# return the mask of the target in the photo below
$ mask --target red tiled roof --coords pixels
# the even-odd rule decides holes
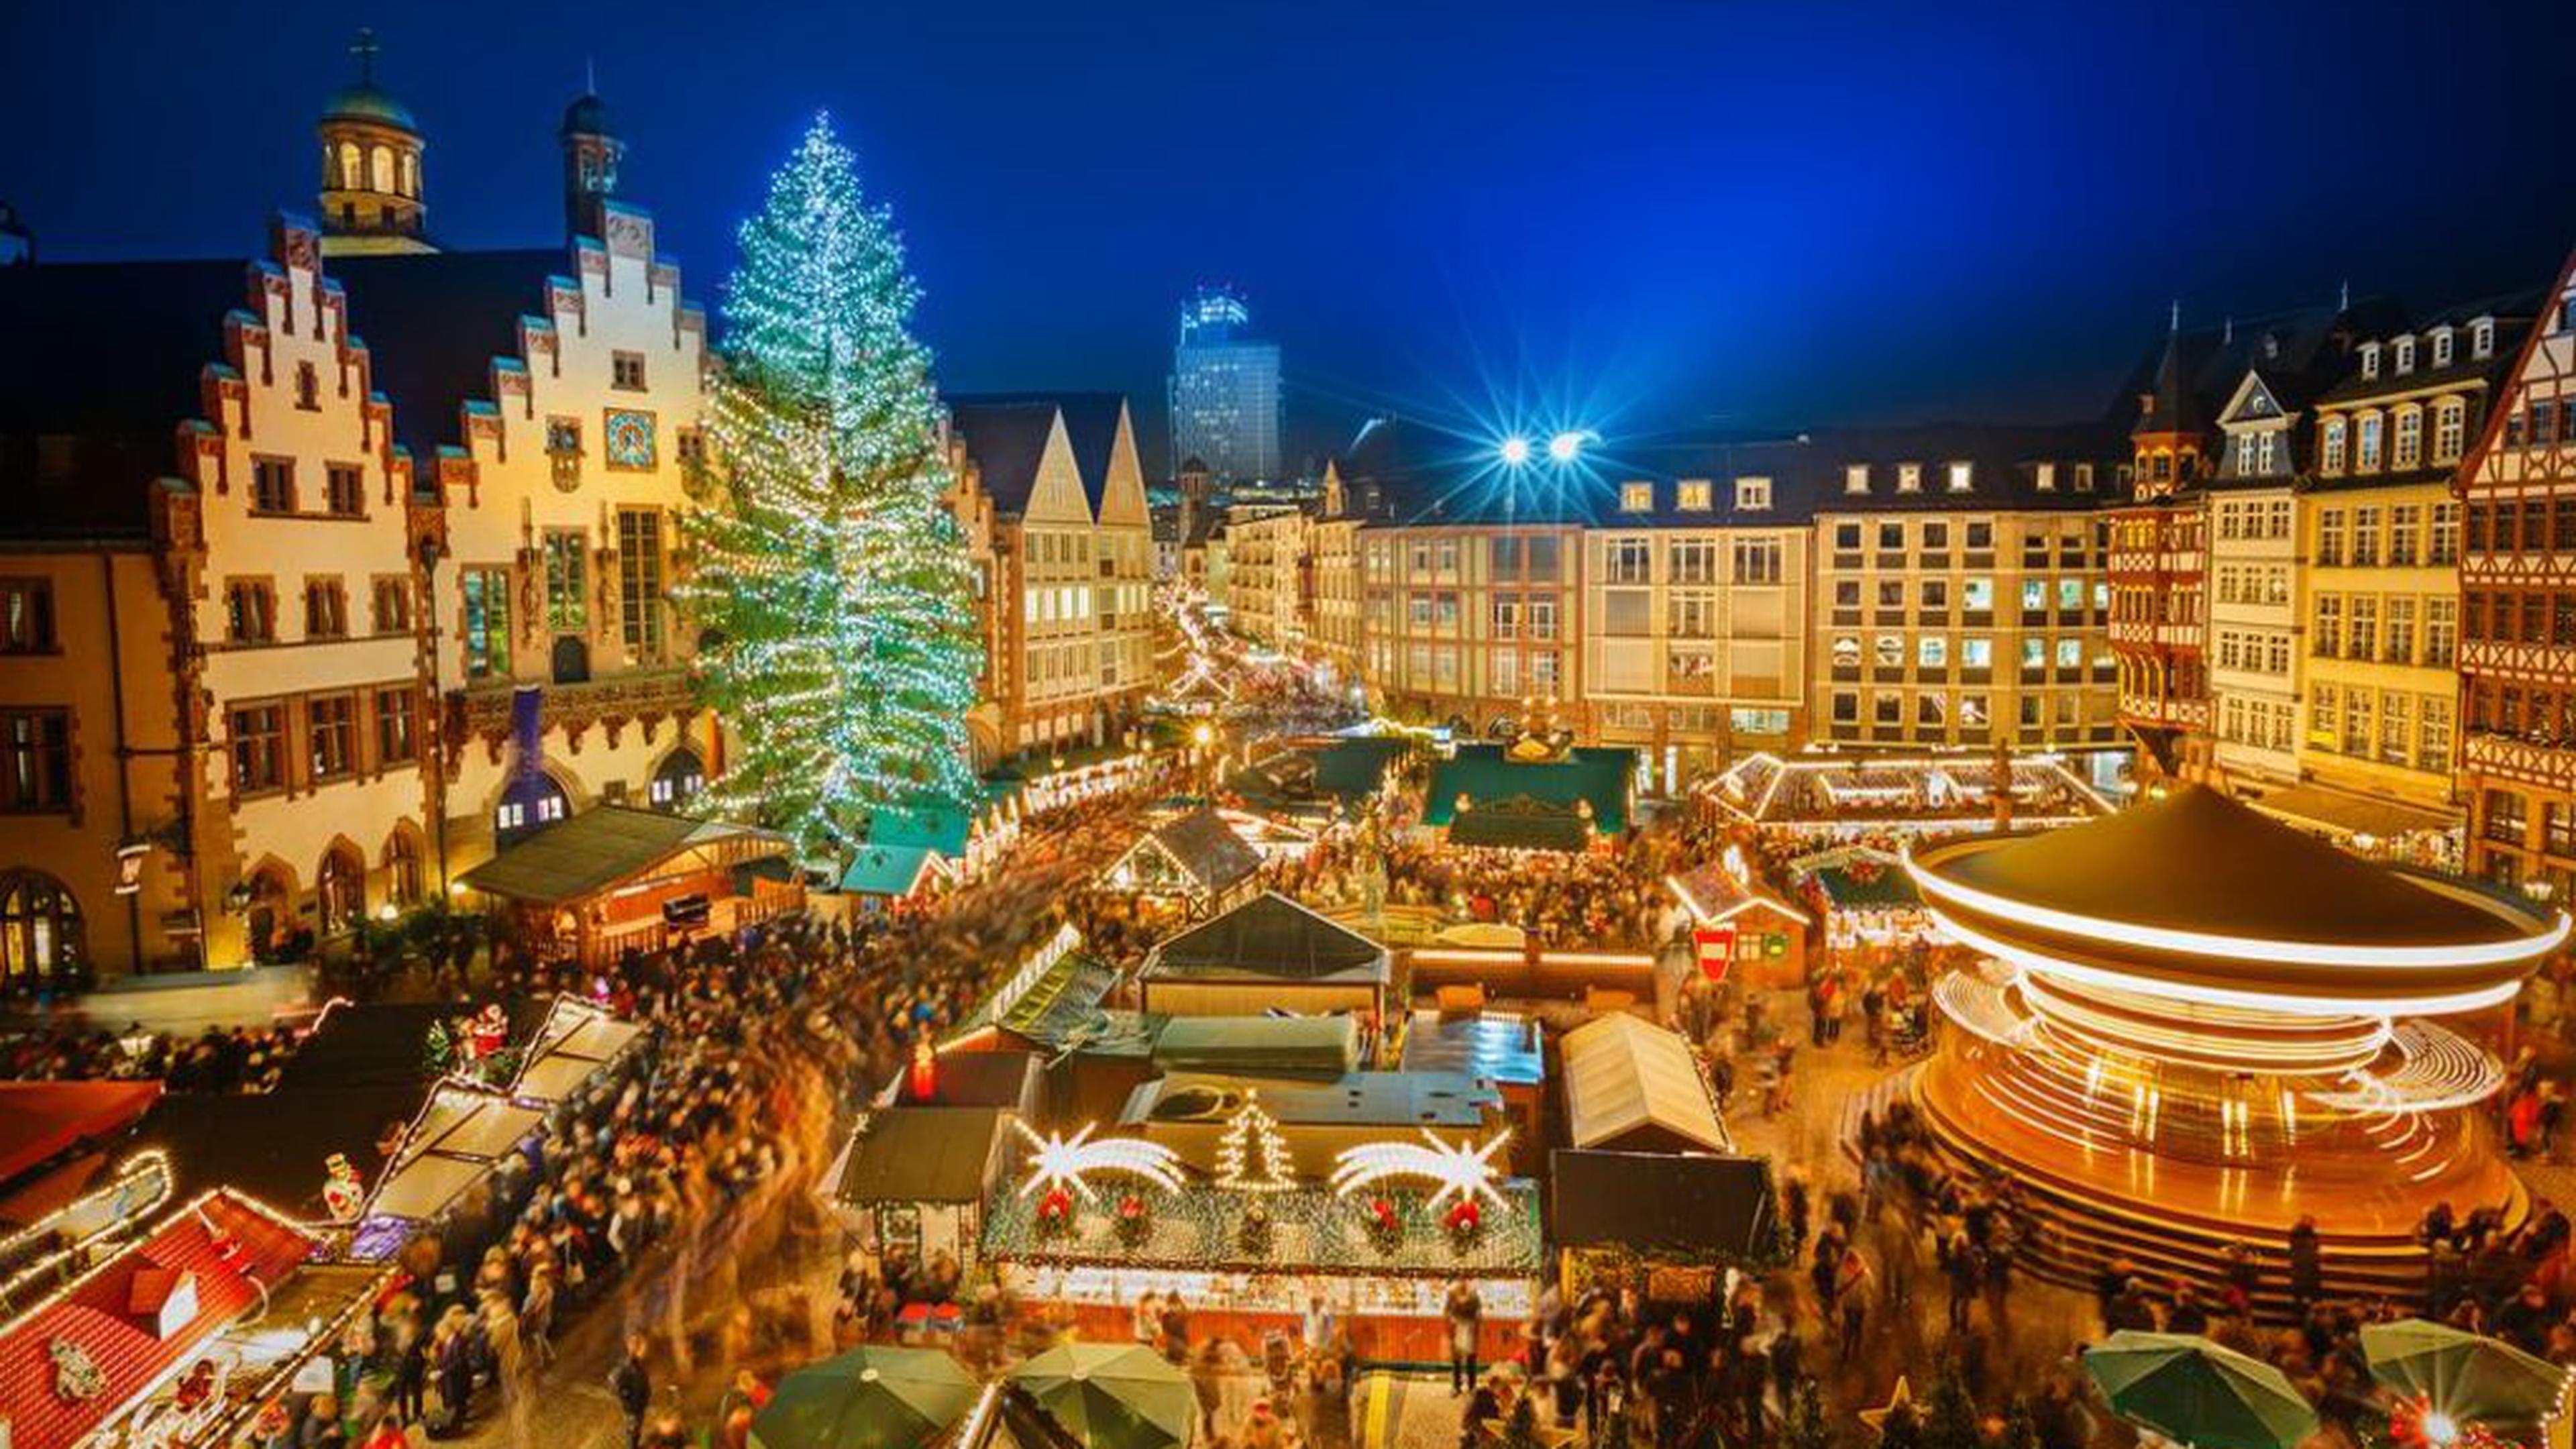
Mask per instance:
[[[259,1302],[262,1284],[277,1285],[312,1253],[317,1240],[220,1191],[172,1214],[151,1236],[96,1267],[63,1296],[0,1332],[0,1384],[8,1385],[12,1449],[66,1449],[124,1408],[222,1327]],[[196,1275],[198,1313],[167,1339],[156,1337],[145,1319],[128,1311],[135,1275],[154,1268]],[[77,1345],[101,1371],[106,1390],[87,1401],[68,1401],[55,1391],[56,1371],[49,1347],[58,1340]]]
[[[0,1182],[5,1182],[49,1160],[87,1137],[103,1136],[139,1118],[162,1090],[157,1082],[95,1081],[0,1083]]]

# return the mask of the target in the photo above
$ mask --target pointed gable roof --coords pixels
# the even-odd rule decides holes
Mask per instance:
[[[1009,399],[953,398],[949,400],[951,424],[978,471],[983,491],[992,498],[997,511],[1007,514],[1025,514],[1034,491],[1058,413],[1052,404],[1031,400]]]
[[[520,362],[520,318],[546,315],[548,278],[570,274],[574,263],[562,248],[333,257],[329,269],[347,288],[351,332],[369,345],[374,387],[395,401],[395,433],[419,461],[434,458],[440,446],[464,444],[463,410],[469,401],[492,401],[495,362]]]
[[[1078,391],[956,395],[948,400],[960,430],[968,430],[970,413],[976,428],[993,431],[997,453],[1011,465],[1015,479],[1023,468],[1028,482],[1019,485],[1019,504],[1005,505],[1005,511],[1018,511],[1024,504],[1045,444],[1043,424],[1032,424],[1031,418],[1061,419],[1089,509],[1095,518],[1100,515],[1127,407],[1125,396],[1117,392]],[[999,500],[1003,497],[993,479],[994,466],[981,455],[970,432],[969,450],[985,474],[985,489]],[[1027,430],[1038,426],[1033,449]]]

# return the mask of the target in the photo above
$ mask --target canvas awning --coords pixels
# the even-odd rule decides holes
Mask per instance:
[[[1653,1146],[1668,1150],[1726,1152],[1733,1150],[1708,1087],[1681,1036],[1624,1012],[1597,1018],[1567,1034],[1561,1049],[1571,1138],[1576,1148]]]
[[[540,1129],[545,1114],[497,1093],[450,1085],[434,1093],[410,1127],[388,1173],[377,1185],[365,1208],[366,1215],[422,1222],[433,1220],[491,1171],[494,1163]]]
[[[651,873],[676,857],[703,852],[702,868],[735,865],[753,854],[785,855],[789,847],[785,837],[750,827],[621,806],[600,805],[549,826],[460,876],[459,882],[473,891],[538,904],[557,904],[582,899],[615,884]]]
[[[892,1107],[869,1116],[854,1149],[849,1153],[836,1194],[843,1203],[979,1201],[990,1186],[1000,1157],[1001,1137],[1010,1113],[995,1107]]]
[[[558,995],[530,1044],[509,1094],[520,1101],[551,1104],[568,1097],[601,1068],[625,1051],[644,1031],[639,1024],[621,1021],[602,1007],[574,996]]]

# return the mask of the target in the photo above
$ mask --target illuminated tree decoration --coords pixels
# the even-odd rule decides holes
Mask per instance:
[[[1091,1174],[1116,1172],[1129,1174],[1167,1191],[1180,1190],[1179,1159],[1171,1149],[1160,1143],[1134,1138],[1092,1138],[1097,1124],[1086,1123],[1069,1138],[1056,1131],[1041,1135],[1016,1118],[1013,1123],[1032,1146],[1029,1175],[1020,1190],[1024,1198],[1041,1192],[1066,1193],[1088,1201],[1096,1194],[1088,1179]]]
[[[1488,1201],[1498,1209],[1506,1204],[1496,1185],[1502,1175],[1491,1159],[1511,1138],[1508,1128],[1473,1149],[1447,1141],[1421,1128],[1422,1144],[1398,1141],[1369,1143],[1347,1148],[1338,1155],[1330,1185],[1345,1198],[1385,1180],[1417,1177],[1437,1184],[1427,1203],[1435,1208],[1454,1195],[1462,1204]]]
[[[1216,1179],[1219,1186],[1239,1192],[1268,1193],[1289,1191],[1297,1185],[1287,1145],[1274,1119],[1257,1105],[1257,1092],[1247,1091],[1242,1105],[1233,1115],[1217,1144]]]
[[[698,665],[704,697],[738,731],[741,741],[712,797],[718,811],[781,828],[809,855],[830,857],[859,845],[871,813],[960,807],[973,796],[965,726],[982,660],[973,625],[971,562],[941,496],[951,486],[926,350],[907,330],[918,295],[888,211],[864,202],[853,157],[819,115],[740,235],[741,259],[726,290],[726,356],[711,402],[709,504],[686,520],[695,563],[682,595],[702,631]]]

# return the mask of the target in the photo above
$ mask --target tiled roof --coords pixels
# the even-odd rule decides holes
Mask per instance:
[[[144,538],[149,532],[149,490],[156,479],[179,475],[175,431],[202,412],[200,382],[205,367],[223,361],[223,322],[247,300],[250,263],[236,260],[55,264],[0,268],[0,402],[0,538]],[[55,477],[39,474],[39,438],[70,437],[68,469]]]
[[[375,388],[393,400],[395,436],[425,465],[439,446],[463,444],[462,406],[469,400],[492,400],[492,361],[519,358],[518,320],[524,315],[545,316],[547,278],[571,272],[569,255],[559,248],[332,257],[327,268],[346,288],[351,331],[369,346]]]
[[[128,1406],[219,1329],[263,1300],[262,1285],[277,1285],[312,1253],[317,1241],[239,1199],[220,1191],[172,1214],[151,1236],[93,1269],[64,1296],[0,1331],[0,1384],[6,1386],[13,1449],[68,1449]],[[165,1337],[131,1307],[136,1275],[156,1269],[194,1277],[198,1310]],[[80,1352],[96,1367],[106,1387],[93,1397],[75,1398],[55,1392],[57,1343]]]
[[[1275,893],[1266,893],[1159,944],[1143,971],[1143,979],[1239,979],[1257,977],[1304,981],[1353,979],[1386,980],[1387,955],[1377,943]]]

